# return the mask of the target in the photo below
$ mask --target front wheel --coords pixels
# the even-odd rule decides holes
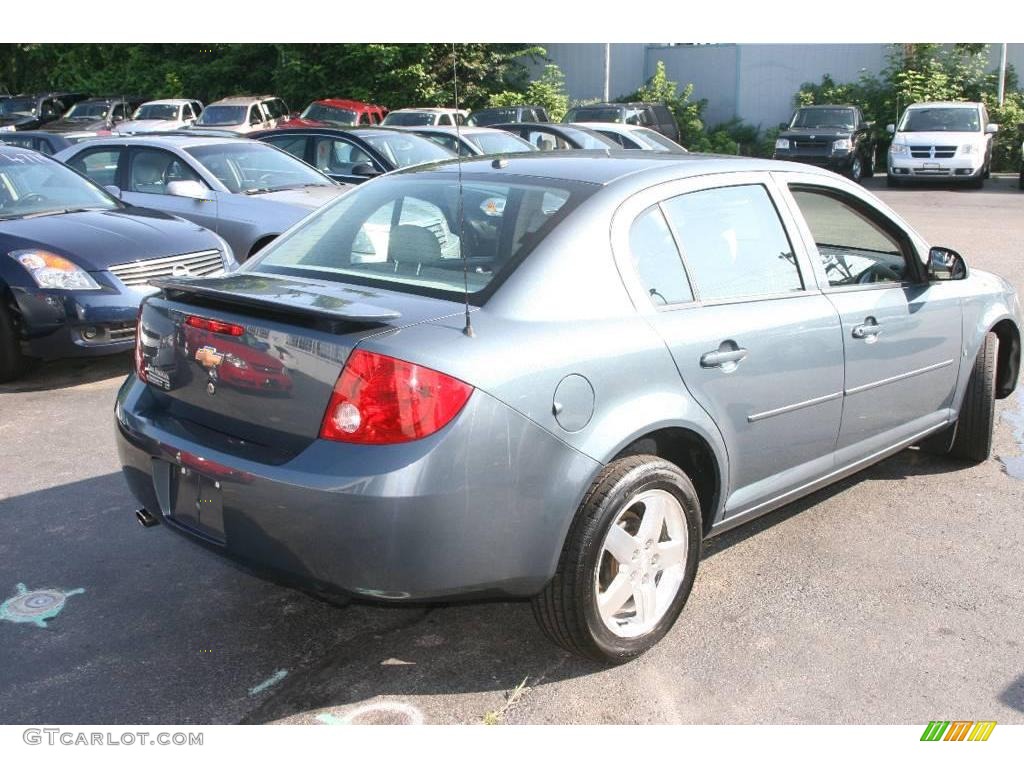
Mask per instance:
[[[848,175],[850,179],[859,184],[863,176],[863,165],[859,155],[855,155],[851,162],[851,164]]]
[[[0,303],[0,383],[11,381],[21,376],[27,366],[27,361],[22,354],[17,331],[10,313],[4,306]],[[4,296],[0,292],[0,297]]]
[[[619,664],[629,661],[654,646],[669,630],[681,611],[692,588],[700,556],[702,533],[699,501],[691,481],[676,465],[651,455],[637,455],[614,461],[601,472],[580,506],[567,537],[554,578],[533,601],[534,615],[549,638],[570,652],[605,663]]]
[[[886,186],[890,188],[894,188],[899,186],[899,182],[891,173],[887,173],[886,178]]]
[[[953,457],[977,463],[986,461],[991,453],[994,418],[995,384],[999,340],[995,333],[989,332],[986,336],[974,364],[955,427],[955,433],[949,453]]]

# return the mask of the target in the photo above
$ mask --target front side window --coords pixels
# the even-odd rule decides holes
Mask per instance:
[[[639,215],[630,229],[630,254],[633,265],[652,303],[659,306],[693,301],[693,294],[678,250],[660,206],[653,206]]]
[[[368,165],[380,172],[384,171],[365,150],[350,142],[333,137],[331,138],[315,138],[314,153],[314,164],[317,169],[329,175],[354,175],[354,169],[361,165]]]
[[[157,194],[168,194],[168,185],[174,181],[197,181],[202,183],[200,177],[179,158],[169,152],[153,149],[137,149],[132,154],[129,176],[129,188],[130,192]]]
[[[912,278],[907,269],[907,263],[898,240],[854,205],[827,191],[795,186],[791,191],[814,239],[830,285],[837,286],[879,283],[898,283]]]
[[[8,151],[0,154],[0,219],[14,219],[29,215],[35,216],[80,209],[113,210],[121,207],[119,203],[103,191],[79,176],[64,165],[34,152]]]
[[[689,272],[701,300],[709,301],[773,295],[803,290],[803,283],[794,253],[772,200],[764,186],[753,184],[705,190],[681,195],[664,202],[663,208],[681,246]]]
[[[313,277],[454,297],[463,294],[463,279],[468,279],[470,294],[481,294],[493,280],[508,273],[576,205],[598,187],[574,182],[541,183],[464,178],[461,202],[458,188],[449,176],[435,177],[420,175],[386,177],[352,191],[314,214],[304,225],[278,240],[244,265],[246,270]],[[465,219],[459,222],[460,209]]]

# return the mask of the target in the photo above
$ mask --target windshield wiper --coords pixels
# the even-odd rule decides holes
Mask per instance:
[[[19,217],[25,219],[38,218],[42,217],[67,214],[91,211],[94,210],[100,210],[102,209],[94,208],[79,207],[75,208],[56,209],[25,214]]]

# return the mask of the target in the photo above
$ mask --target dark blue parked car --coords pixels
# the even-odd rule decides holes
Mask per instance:
[[[0,145],[0,382],[14,379],[23,371],[28,360],[114,353],[133,348],[137,311],[142,298],[152,291],[148,280],[159,277],[220,274],[236,265],[231,249],[219,236],[200,226],[163,213],[127,205],[66,166],[39,153],[22,148]]]

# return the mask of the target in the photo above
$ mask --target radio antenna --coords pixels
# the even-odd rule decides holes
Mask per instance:
[[[471,338],[475,336],[471,321],[468,284],[468,259],[465,248],[464,225],[464,201],[462,167],[461,138],[459,119],[460,114],[458,89],[456,43],[452,43],[454,98],[455,114],[453,118],[455,124],[458,185],[458,222],[460,255],[463,261],[465,316],[465,325],[462,333]]]

